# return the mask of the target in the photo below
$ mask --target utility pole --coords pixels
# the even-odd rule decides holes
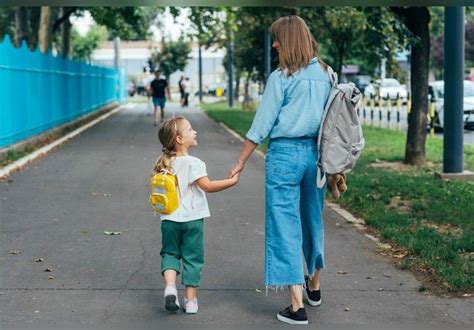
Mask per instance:
[[[464,18],[464,7],[445,7],[445,32],[444,55],[445,53],[444,68],[445,81],[444,88],[445,95],[444,102],[444,132],[443,173],[463,173],[463,131],[464,127],[463,118],[463,100],[464,56],[464,41],[465,37]]]
[[[201,104],[202,102],[203,95],[202,82],[202,49],[201,44],[199,41],[198,58],[198,66],[199,92],[199,100]]]
[[[234,104],[233,82],[233,46],[231,30],[232,29],[228,28],[228,39],[227,54],[227,58],[228,80],[228,90],[227,88],[228,96],[228,103],[230,108],[233,108]]]

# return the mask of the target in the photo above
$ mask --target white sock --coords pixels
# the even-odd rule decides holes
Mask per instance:
[[[169,295],[173,295],[177,296],[177,289],[175,285],[167,285],[164,291],[164,295],[165,297]]]

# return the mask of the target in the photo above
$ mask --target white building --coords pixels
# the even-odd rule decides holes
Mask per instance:
[[[148,41],[120,41],[120,61],[126,72],[129,77],[136,77],[138,81],[147,81],[154,77],[149,73],[144,73],[144,68],[148,66],[147,62],[151,55],[153,50],[159,48],[159,43]],[[202,78],[204,90],[208,86],[225,81],[225,70],[223,64],[223,59],[225,55],[225,49],[219,49],[211,48],[206,50],[202,48],[202,67],[203,73]],[[171,87],[177,88],[178,81],[182,75],[189,77],[192,91],[198,90],[198,45],[193,43],[189,61],[183,72],[179,71],[171,75],[170,80]],[[95,50],[92,55],[92,62],[99,65],[114,66],[114,48],[112,40],[102,43],[101,47]]]

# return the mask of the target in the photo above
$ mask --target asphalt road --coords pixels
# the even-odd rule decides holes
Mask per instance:
[[[19,172],[0,184],[0,316],[2,327],[102,326],[146,324],[153,326],[216,326],[277,325],[276,313],[288,304],[288,292],[269,292],[266,297],[263,285],[264,209],[264,161],[256,154],[250,159],[238,187],[208,196],[212,216],[206,220],[206,262],[203,274],[203,282],[198,294],[200,311],[197,315],[169,314],[163,310],[163,283],[159,272],[160,228],[148,205],[148,174],[160,150],[151,118],[147,116],[145,104],[131,105]],[[311,324],[316,326],[367,324],[389,326],[424,324],[472,324],[473,299],[438,297],[418,290],[420,284],[411,273],[395,268],[390,261],[378,253],[375,243],[363,235],[331,209],[325,208],[327,266],[322,276],[323,304],[319,308],[307,308]],[[205,161],[211,178],[223,178],[238,155],[240,143],[218,124],[196,109],[180,109],[171,103],[167,113],[185,114],[198,132],[199,145],[192,153]],[[105,235],[104,231],[121,232],[121,235]]]

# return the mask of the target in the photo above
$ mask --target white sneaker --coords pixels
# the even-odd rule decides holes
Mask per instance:
[[[191,300],[189,300],[185,298],[184,301],[184,309],[186,314],[196,314],[198,311],[198,305],[197,298],[195,298]]]
[[[165,307],[166,310],[171,312],[175,312],[179,310],[180,306],[176,287],[172,286],[166,286],[164,293]]]

